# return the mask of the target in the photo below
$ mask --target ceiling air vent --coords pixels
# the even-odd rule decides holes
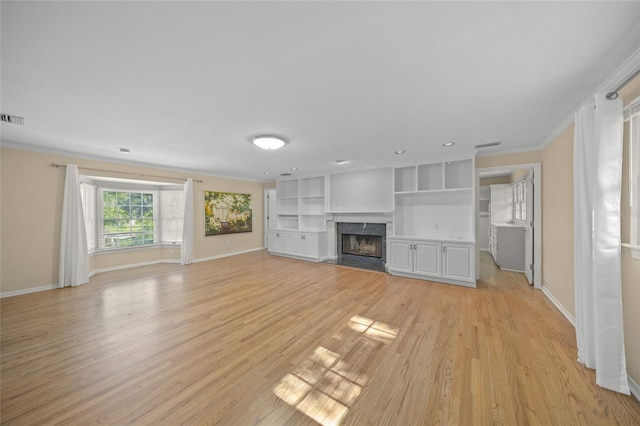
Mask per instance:
[[[486,148],[501,145],[502,142],[500,141],[495,141],[497,142],[492,142],[483,144],[475,145],[475,148]]]
[[[4,114],[0,114],[0,121],[13,124],[24,125],[24,117],[15,116],[15,115]]]
[[[279,175],[284,177],[288,176],[290,176],[293,174],[289,173],[282,173]]]

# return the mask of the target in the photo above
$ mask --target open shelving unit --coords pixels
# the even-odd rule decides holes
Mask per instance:
[[[277,210],[277,229],[292,230],[323,231],[325,227],[325,180],[324,176],[277,181],[276,186]]]
[[[395,236],[415,236],[447,239],[474,240],[474,201],[473,178],[473,159],[461,160],[394,168],[394,188]]]

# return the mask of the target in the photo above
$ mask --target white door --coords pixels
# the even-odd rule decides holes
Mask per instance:
[[[443,268],[442,277],[455,280],[468,281],[473,281],[472,275],[476,271],[472,271],[472,257],[474,253],[472,246],[453,244],[442,244]]]
[[[400,272],[412,273],[412,256],[413,252],[411,248],[412,244],[408,241],[396,240],[391,240],[390,243],[389,269]]]
[[[441,243],[422,242],[414,243],[415,263],[414,272],[419,275],[440,277],[441,273]]]
[[[526,227],[525,236],[525,275],[529,284],[533,284],[533,268],[534,260],[533,256],[534,242],[534,219],[533,211],[534,213],[533,204],[534,197],[533,186],[533,170],[530,170],[526,178],[525,193],[527,216],[527,223],[530,225]]]

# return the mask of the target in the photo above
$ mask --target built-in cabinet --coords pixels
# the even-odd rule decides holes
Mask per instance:
[[[311,260],[318,261],[326,260],[327,244],[326,232],[307,232],[276,230],[271,230],[268,234],[268,249],[270,253],[304,258]]]
[[[386,214],[394,216],[388,227],[387,270],[393,274],[475,287],[475,213],[474,166],[473,159],[465,159],[391,168],[391,167],[333,174],[327,176],[282,180],[276,184],[277,212],[277,229],[271,229],[268,234],[270,253],[322,261],[328,253],[326,225],[328,213],[331,221],[335,214]]]
[[[318,261],[326,259],[327,255],[327,242],[325,213],[326,209],[326,182],[323,176],[295,179],[281,180],[276,183],[277,216],[276,227],[268,231],[268,251],[273,254],[297,257]]]
[[[475,287],[475,220],[474,167],[472,159],[468,159],[394,168],[394,223],[395,235],[391,242],[388,269],[391,274],[410,276],[417,278],[430,279]]]
[[[490,229],[490,251],[496,263],[501,269],[515,271],[525,272],[526,257],[525,255],[526,245],[525,243],[526,239],[527,226],[510,223],[504,223],[502,224],[491,224]]]
[[[437,241],[415,240],[392,238],[390,242],[390,256],[388,264],[388,269],[391,274],[432,280],[467,286],[475,287],[474,270],[474,243],[465,244]]]
[[[277,229],[290,230],[308,230],[313,231],[320,230],[324,230],[326,225],[325,218],[325,180],[324,176],[316,177],[278,181],[276,185],[277,213]]]

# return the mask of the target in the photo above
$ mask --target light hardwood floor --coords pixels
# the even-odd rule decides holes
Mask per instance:
[[[595,386],[594,373],[577,364],[574,329],[541,292],[528,287],[521,274],[498,271],[489,256],[482,255],[483,273],[478,290],[396,277],[384,274],[270,256],[261,251],[187,266],[159,265],[99,274],[88,285],[72,288],[1,299],[1,418],[3,424],[167,424],[279,425],[284,424],[407,425],[428,424],[493,425],[640,425],[640,402]]]

